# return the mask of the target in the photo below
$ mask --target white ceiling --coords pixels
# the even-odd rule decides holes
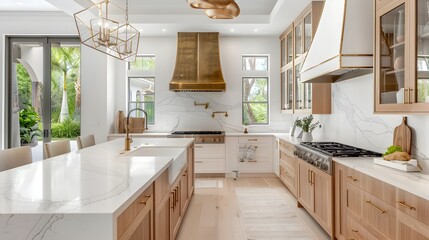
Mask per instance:
[[[239,17],[233,20],[214,20],[207,18],[202,10],[194,9],[189,6],[185,0],[129,0],[130,17],[130,21],[137,29],[142,30],[142,35],[147,36],[173,36],[182,31],[212,31],[219,32],[224,36],[252,36],[279,35],[298,15],[310,2],[310,0],[235,0],[241,9],[241,13]],[[90,0],[0,0],[0,11],[54,11],[58,9],[70,15],[87,7],[93,4]],[[110,1],[120,6],[125,7],[125,0],[112,0]],[[18,5],[17,2],[24,3]],[[93,0],[95,3],[99,0]]]
[[[58,9],[49,3],[44,0],[0,0],[0,11],[58,11]]]

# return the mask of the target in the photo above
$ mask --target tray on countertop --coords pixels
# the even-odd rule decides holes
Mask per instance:
[[[384,166],[403,171],[408,172],[419,172],[423,169],[419,168],[419,166],[417,160],[413,159],[412,159],[408,161],[389,161],[385,160],[382,158],[374,158],[374,164],[380,165]]]

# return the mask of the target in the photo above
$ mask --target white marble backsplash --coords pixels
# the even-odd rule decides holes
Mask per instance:
[[[364,148],[383,153],[393,142],[393,132],[395,127],[401,123],[402,119],[402,115],[374,114],[374,92],[373,75],[371,74],[332,84],[332,114],[328,115],[319,115],[315,117],[323,123],[323,129],[315,131],[315,135],[347,144]],[[426,115],[406,115],[408,118],[408,124],[412,129],[412,153],[422,164],[425,172],[429,173],[429,149],[427,148],[429,141],[429,133],[428,129],[429,123],[429,117]]]

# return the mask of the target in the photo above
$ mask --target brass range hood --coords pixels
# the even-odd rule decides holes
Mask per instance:
[[[176,63],[172,81],[170,82],[169,87],[170,91],[183,92],[222,92],[226,90],[226,84],[223,78],[220,62],[219,43],[219,32],[204,32],[200,33],[192,32],[178,32]]]

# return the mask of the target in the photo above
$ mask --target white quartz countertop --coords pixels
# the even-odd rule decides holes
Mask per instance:
[[[115,214],[119,213],[142,192],[165,170],[173,163],[173,157],[168,156],[129,156],[123,154],[124,140],[118,139],[74,152],[6,171],[0,173],[0,214],[16,214],[25,213],[29,214],[72,213],[96,213]],[[170,147],[183,148],[193,143],[193,139],[182,138],[180,139],[135,139],[131,146]]]
[[[425,199],[429,201],[429,175],[424,174],[417,172],[405,172],[397,170],[383,166],[377,165],[373,163],[373,158],[333,158],[334,161],[363,173],[377,179]]]

